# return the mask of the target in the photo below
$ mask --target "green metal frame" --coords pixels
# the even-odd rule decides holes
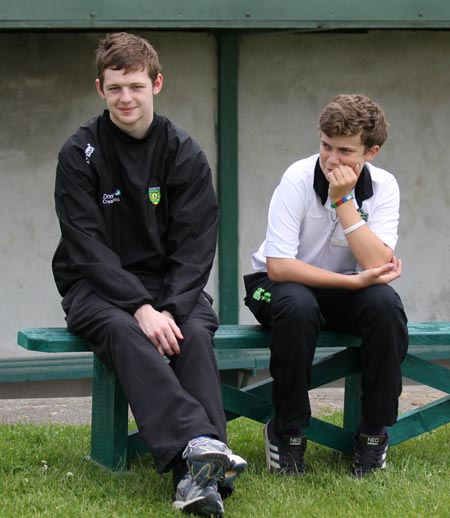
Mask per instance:
[[[111,0],[107,2],[100,0],[36,0],[0,0],[0,28],[27,29],[114,29],[118,28],[231,29],[249,30],[256,29],[302,29],[379,28],[450,28],[450,4],[445,0],[383,0],[376,2],[369,0],[348,0],[344,1],[328,0],[277,2],[270,0],[229,0],[225,2],[206,0],[193,0],[183,3],[178,0],[154,0],[150,2],[139,0]]]
[[[217,34],[218,58],[218,187],[218,193],[221,210],[219,230],[219,301],[220,319],[223,324],[232,324],[238,322],[239,313],[238,309],[239,289],[238,255],[239,247],[238,224],[239,217],[238,212],[238,65],[238,46],[237,37],[234,33]]]
[[[91,444],[91,459],[103,466],[115,470],[126,469],[127,461],[135,456],[147,452],[148,448],[135,431],[127,439],[126,425],[128,418],[128,406],[119,384],[99,360],[95,360],[103,376],[111,377],[107,382],[99,377],[94,378],[95,395],[93,408]],[[360,404],[359,359],[356,349],[348,349],[319,361],[314,367],[311,389],[321,386],[344,376],[346,380],[343,426],[337,426],[312,416],[310,426],[304,431],[312,441],[349,455],[353,448],[352,437],[361,418]],[[224,384],[222,386],[222,398],[228,421],[243,416],[264,423],[274,415],[271,401],[272,379],[267,379],[243,389]],[[390,428],[390,439],[391,445],[399,444],[450,422],[450,394],[436,401],[401,415],[396,425]],[[408,354],[402,369],[403,374],[449,394],[450,390],[450,371]],[[436,374],[440,381],[434,378]]]

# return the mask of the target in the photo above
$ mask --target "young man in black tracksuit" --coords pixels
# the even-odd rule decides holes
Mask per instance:
[[[210,166],[198,144],[166,118],[153,112],[153,96],[160,92],[163,81],[156,52],[146,40],[131,34],[117,33],[106,36],[97,50],[98,77],[96,86],[108,109],[82,126],[63,145],[58,158],[55,197],[62,237],[53,260],[53,272],[70,330],[86,339],[92,350],[117,376],[128,400],[142,437],[148,444],[159,473],[172,470],[176,492],[174,506],[188,513],[223,516],[222,497],[232,493],[233,479],[245,469],[246,463],[226,446],[226,424],[221,399],[219,375],[213,350],[213,335],[219,325],[208,295],[204,292],[216,249],[218,206],[212,184]]]

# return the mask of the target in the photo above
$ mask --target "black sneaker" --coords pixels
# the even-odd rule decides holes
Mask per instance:
[[[307,438],[304,436],[299,436],[283,435],[280,437],[276,434],[273,419],[266,423],[264,430],[264,438],[267,466],[269,470],[280,474],[301,475],[305,475],[305,469],[304,456],[307,444]]]
[[[362,434],[354,435],[354,449],[353,475],[359,478],[362,478],[375,470],[386,468],[386,458],[389,445],[389,437],[387,433],[385,435],[377,436]]]

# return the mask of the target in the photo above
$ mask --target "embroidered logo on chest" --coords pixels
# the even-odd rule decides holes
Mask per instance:
[[[159,186],[155,187],[151,187],[148,189],[148,193],[150,202],[154,205],[158,205],[161,199],[161,195],[160,188]]]

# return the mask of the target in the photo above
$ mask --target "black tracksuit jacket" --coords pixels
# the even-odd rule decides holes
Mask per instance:
[[[111,122],[107,109],[103,115],[90,120],[65,142],[59,154],[55,190],[56,212],[60,222],[61,238],[52,263],[54,277],[60,293],[63,297],[78,280],[85,279],[101,297],[131,314],[144,303],[149,303],[157,309],[170,311],[178,322],[183,322],[196,302],[208,279],[216,249],[218,214],[218,203],[212,184],[211,171],[206,157],[196,142],[166,118],[155,113],[149,133],[144,139],[136,139],[126,134]],[[163,294],[156,299],[140,282],[143,277],[155,277],[163,281]]]

